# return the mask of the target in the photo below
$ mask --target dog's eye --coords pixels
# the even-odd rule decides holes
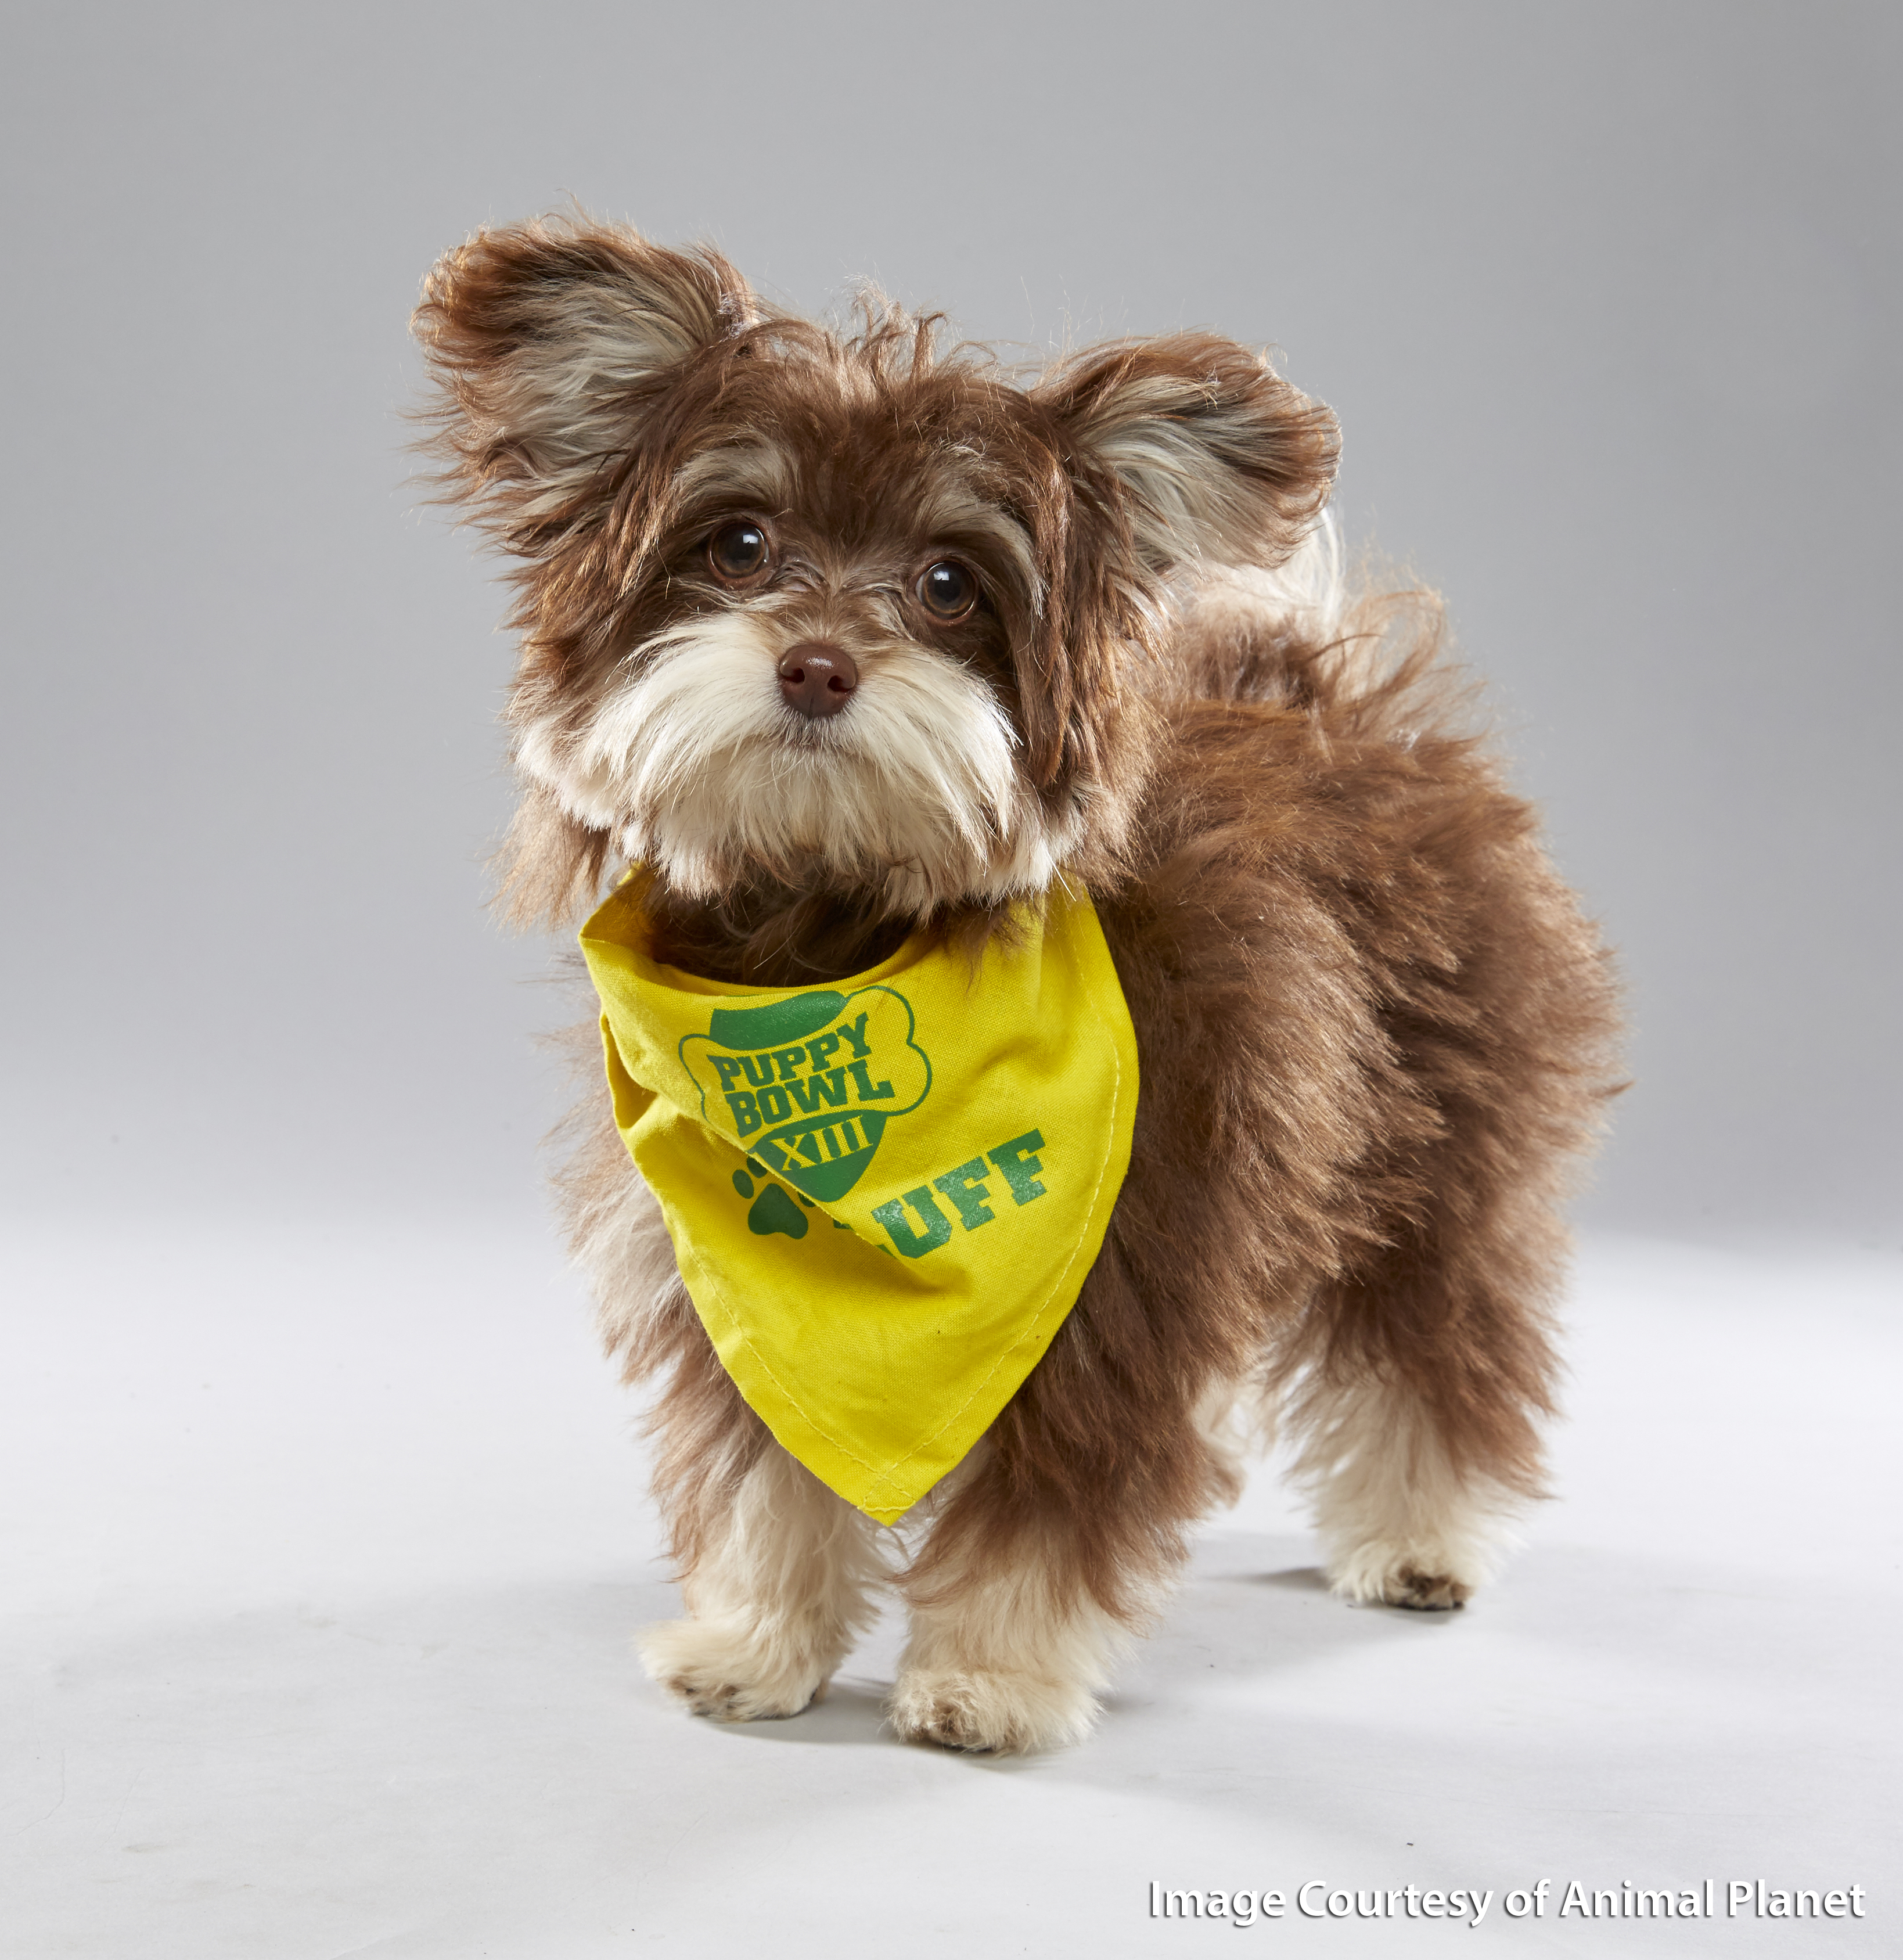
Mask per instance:
[[[760,527],[748,520],[738,520],[721,526],[710,537],[706,549],[709,565],[714,574],[724,582],[739,585],[756,578],[768,568],[771,550],[766,534]]]
[[[932,564],[920,578],[917,590],[921,603],[937,621],[950,623],[963,619],[971,611],[979,597],[978,580],[966,568],[955,561],[946,560]]]

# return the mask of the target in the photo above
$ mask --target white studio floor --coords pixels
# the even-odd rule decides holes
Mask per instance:
[[[675,1713],[638,1673],[630,1631],[673,1610],[625,1402],[592,1351],[578,1291],[540,1235],[156,1233],[88,1244],[46,1227],[8,1236],[0,1521],[8,1591],[0,1711],[0,1954],[142,1960],[582,1960],[648,1949],[692,1955],[1125,1955],[1277,1944],[1319,1955],[1495,1947],[1553,1955],[1903,1953],[1898,1822],[1902,1486],[1892,1413],[1903,1370],[1903,1259],[1892,1253],[1745,1255],[1614,1239],[1589,1246],[1570,1306],[1570,1420],[1557,1438],[1560,1496],[1532,1520],[1529,1546],[1491,1592],[1453,1617],[1348,1609],[1323,1593],[1301,1519],[1264,1472],[1240,1508],[1210,1524],[1168,1621],[1125,1673],[1094,1742],[1029,1763],[956,1758],[899,1745],[880,1728],[879,1695],[898,1643],[890,1624],[847,1666],[828,1703],[793,1722],[724,1729]],[[1302,1917],[1296,1895],[1310,1881],[1334,1888],[1491,1891],[1481,1923]],[[1698,1888],[1712,1880],[1717,1920],[1557,1917],[1566,1887]],[[1812,1923],[1722,1914],[1732,1880],[1768,1888],[1863,1887],[1865,1917]],[[1284,1920],[1184,1923],[1150,1917],[1150,1886],[1285,1895]],[[1507,1917],[1507,1892],[1551,1881],[1544,1916]]]

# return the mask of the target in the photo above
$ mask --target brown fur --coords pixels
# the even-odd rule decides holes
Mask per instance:
[[[940,348],[934,323],[874,307],[851,340],[764,309],[722,259],[665,252],[626,232],[577,223],[483,234],[438,266],[418,326],[443,387],[438,439],[448,488],[516,555],[523,657],[512,705],[530,784],[506,854],[505,902],[517,921],[572,921],[628,844],[590,806],[581,755],[619,689],[637,683],[676,633],[734,607],[696,556],[711,524],[739,510],[771,521],[788,571],[756,612],[783,641],[829,636],[873,667],[902,643],[980,678],[1017,731],[1026,817],[993,812],[994,842],[845,861],[800,841],[708,835],[712,889],[686,876],[657,883],[663,956],[709,977],[791,986],[862,971],[921,924],[975,952],[1041,879],[1001,842],[1014,822],[1041,825],[1053,861],[1095,898],[1137,1032],[1143,1079],[1132,1161],[1103,1252],[1051,1348],[962,1472],[935,1497],[899,1583],[922,1613],[999,1572],[1032,1571],[1055,1624],[1084,1609],[1137,1624],[1233,1471],[1205,1424],[1211,1402],[1247,1382],[1280,1404],[1319,1484],[1360,1452],[1353,1411],[1392,1405],[1446,1488],[1526,1497],[1540,1489],[1539,1423],[1554,1408],[1549,1317],[1565,1246],[1555,1207],[1613,1081],[1614,998],[1605,955],[1540,850],[1535,820],[1464,726],[1465,686],[1442,661],[1440,609],[1423,593],[1364,597],[1345,612],[1257,602],[1224,567],[1279,567],[1314,525],[1335,460],[1334,420],[1233,342],[1195,333],[1087,352],[1023,390],[973,350]],[[628,1380],[658,1377],[657,1485],[683,1571],[697,1569],[770,1437],[723,1373],[665,1256],[643,1298],[605,1285],[605,1320]],[[602,1271],[603,1247],[651,1230],[600,1092],[563,1188],[574,1243]],[[927,630],[905,608],[911,568],[948,551],[979,572],[988,603],[957,628]],[[1383,1584],[1395,1603],[1457,1604],[1471,1579],[1403,1564]],[[1004,1747],[1017,1735],[945,1712],[942,1694],[915,1732]]]

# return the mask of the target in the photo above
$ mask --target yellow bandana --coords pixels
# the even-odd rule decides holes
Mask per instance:
[[[978,968],[915,938],[876,968],[820,990],[790,991],[718,984],[653,962],[637,873],[587,922],[581,941],[599,996],[616,1121],[638,1168],[658,1198],[689,1293],[727,1371],[780,1443],[839,1494],[880,1522],[894,1522],[962,1459],[1039,1360],[1076,1299],[1101,1245],[1128,1161],[1138,1086],[1137,1048],[1126,1005],[1092,904],[1053,895],[1014,948],[988,950]]]

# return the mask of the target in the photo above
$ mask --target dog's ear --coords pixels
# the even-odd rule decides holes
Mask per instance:
[[[1020,501],[1033,537],[1045,590],[1021,692],[1033,778],[1048,789],[1076,775],[1102,775],[1115,748],[1125,643],[1147,637],[1157,618],[1147,588],[1200,562],[1274,567],[1294,552],[1321,512],[1332,485],[1339,444],[1335,416],[1281,380],[1260,357],[1218,336],[1191,333],[1096,347],[1056,367],[1029,391],[1042,426],[1026,476],[1041,487]]]
[[[443,257],[430,272],[412,323],[438,390],[426,418],[436,426],[423,447],[444,463],[440,486],[512,550],[537,558],[609,503],[622,466],[673,377],[698,355],[753,323],[759,309],[749,288],[725,260],[709,250],[689,253],[658,248],[624,228],[557,219],[481,233]]]
[[[1318,517],[1329,495],[1339,451],[1335,415],[1285,383],[1259,355],[1216,335],[1190,332],[1093,348],[1063,364],[1038,384],[1033,397],[1061,424],[1079,477],[1110,482],[1141,565],[1157,576],[1199,560],[1273,567],[1290,554]]]

